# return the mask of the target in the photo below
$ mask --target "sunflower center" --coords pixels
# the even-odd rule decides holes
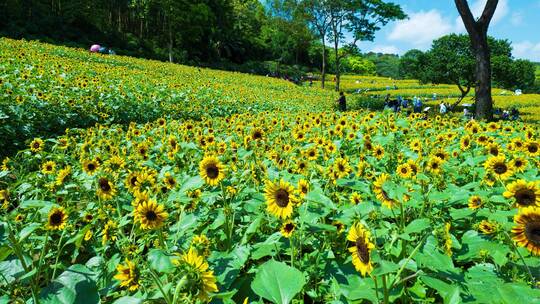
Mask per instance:
[[[529,152],[534,153],[536,153],[538,150],[538,146],[536,145],[530,145],[527,147]]]
[[[209,165],[206,169],[206,173],[209,178],[213,179],[217,178],[219,174],[219,170],[216,165],[211,164],[213,165]]]
[[[54,212],[50,217],[50,224],[56,226],[61,224],[62,222],[62,214],[58,212]]]
[[[503,174],[507,171],[507,168],[506,164],[502,163],[496,163],[493,168],[494,168],[495,173],[500,174],[498,175]]]
[[[355,245],[357,250],[356,251],[358,257],[362,263],[368,263],[369,261],[370,256],[369,255],[369,251],[366,243],[364,240],[363,236],[356,239]]]
[[[156,221],[158,217],[156,213],[152,210],[148,210],[145,214],[146,219],[149,221]]]
[[[536,221],[538,222],[531,222],[526,225],[525,229],[525,233],[527,237],[528,240],[537,246],[540,246],[540,222]]]
[[[293,231],[294,227],[294,224],[290,223],[287,223],[284,228],[285,228],[286,233],[287,232],[289,232]]]
[[[522,189],[518,191],[517,191],[515,195],[516,200],[518,204],[523,206],[527,206],[535,204],[536,200],[536,195],[534,191],[530,189]]]
[[[254,139],[258,139],[262,138],[262,136],[261,132],[257,131],[255,133],[254,131],[253,138]]]
[[[276,193],[276,204],[280,207],[284,208],[285,207],[289,204],[289,194],[286,190],[282,189],[279,189]]]
[[[521,160],[517,160],[514,162],[514,166],[518,168],[523,166],[523,162]]]
[[[406,174],[408,172],[407,168],[401,168],[401,173]]]
[[[102,191],[107,192],[111,190],[111,187],[109,183],[106,179],[100,179],[99,184],[100,188]]]
[[[90,171],[94,171],[95,169],[95,165],[91,163],[87,165],[87,169]]]

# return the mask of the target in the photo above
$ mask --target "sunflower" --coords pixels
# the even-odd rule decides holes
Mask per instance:
[[[384,157],[385,151],[383,147],[379,145],[377,145],[373,147],[372,154],[374,157],[380,160],[381,159]]]
[[[489,235],[495,233],[497,230],[497,226],[496,224],[486,220],[482,220],[477,226],[478,230],[484,234]]]
[[[200,256],[194,248],[190,248],[187,253],[186,253],[180,257],[182,258],[173,260],[173,263],[179,267],[185,267],[186,278],[188,282],[188,290],[191,295],[194,296],[203,301],[208,301],[211,293],[218,292],[217,281],[212,270],[209,270],[209,265],[202,256]]]
[[[56,163],[53,161],[48,161],[44,163],[43,163],[41,167],[41,172],[44,174],[54,174],[54,173],[56,169]]]
[[[398,202],[395,200],[390,198],[389,196],[383,188],[383,186],[386,182],[390,180],[390,176],[388,174],[384,173],[377,177],[373,183],[373,190],[378,200],[379,199],[383,205],[389,208],[393,208],[393,207],[397,206]]]
[[[362,201],[362,199],[361,195],[357,192],[353,192],[350,197],[350,202],[355,205],[357,205],[361,203]]]
[[[445,225],[444,230],[444,246],[445,252],[448,256],[452,256],[452,240],[450,232],[451,226],[451,225],[448,221]]]
[[[65,227],[67,223],[68,216],[64,208],[62,207],[53,207],[48,214],[48,220],[46,226],[47,230],[63,230]]]
[[[528,164],[528,160],[522,157],[515,157],[510,163],[510,167],[511,167],[516,170],[514,171],[520,172],[524,172]]]
[[[495,156],[491,157],[485,162],[484,166],[486,170],[502,180],[506,180],[507,179],[513,175],[513,170],[509,163],[508,165],[504,156],[505,155],[498,155],[500,156]]]
[[[113,277],[120,282],[120,286],[126,288],[130,291],[136,291],[139,287],[139,282],[138,275],[134,262],[129,261],[126,257],[125,264],[119,264],[116,269],[118,273]]]
[[[316,160],[318,157],[318,149],[316,147],[312,147],[305,151],[305,156],[306,156],[308,160]]]
[[[55,184],[58,186],[62,185],[65,181],[67,177],[71,174],[72,170],[71,166],[68,166],[58,171],[55,181]]]
[[[333,165],[333,170],[339,178],[343,178],[349,175],[351,171],[351,168],[347,160],[343,158],[337,158]]]
[[[309,191],[309,183],[307,180],[301,179],[300,179],[297,186],[298,188],[298,192],[300,196],[301,197],[305,197]]]
[[[333,227],[335,227],[338,234],[341,234],[345,228],[345,226],[341,221],[337,220],[336,220],[331,223]]]
[[[99,162],[96,160],[84,160],[83,163],[83,169],[88,175],[92,175],[96,172],[99,167]]]
[[[206,183],[212,186],[216,186],[220,181],[224,179],[225,175],[225,166],[221,163],[217,157],[213,156],[206,156],[199,164],[199,173],[202,178],[206,181]]]
[[[466,150],[470,148],[471,144],[471,139],[469,135],[464,135],[460,140],[460,146],[461,150]]]
[[[135,221],[140,223],[142,229],[155,229],[161,227],[168,216],[168,213],[164,211],[164,206],[156,203],[153,199],[139,204],[134,211],[134,215]]]
[[[294,231],[296,227],[296,225],[290,220],[289,220],[284,223],[283,224],[280,230],[281,234],[286,238],[290,238]]]
[[[273,182],[267,181],[265,187],[265,195],[267,206],[267,211],[276,216],[280,218],[285,219],[291,217],[293,210],[293,205],[297,203],[297,199],[294,194],[296,190],[289,183],[282,180],[278,182]]]
[[[105,224],[105,226],[102,231],[101,236],[102,234],[102,245],[104,245],[108,242],[111,241],[113,242],[117,240],[116,229],[118,226],[114,221],[110,220]]]
[[[502,194],[506,198],[514,198],[515,204],[519,207],[540,206],[540,186],[538,181],[534,181],[528,182],[524,180],[518,180],[513,182],[506,187],[506,191]]]
[[[116,189],[113,183],[110,181],[105,177],[102,177],[98,179],[97,185],[97,189],[96,193],[98,197],[102,200],[108,200],[112,198],[116,195]]]
[[[396,172],[401,178],[410,178],[412,175],[412,170],[409,164],[407,163],[403,163],[405,164],[401,164],[397,167]]]
[[[523,148],[525,152],[526,152],[530,155],[528,156],[536,156],[540,155],[540,145],[539,143],[535,141],[530,140],[525,143]]]
[[[347,239],[355,245],[347,249],[352,254],[352,261],[354,266],[356,270],[362,274],[362,276],[366,276],[368,274],[373,270],[373,266],[370,259],[372,250],[375,246],[370,240],[371,235],[369,231],[360,223],[355,223],[348,232]]]
[[[36,153],[41,151],[42,150],[44,145],[43,140],[39,138],[36,138],[30,143],[30,147],[31,151]]]
[[[474,195],[469,198],[468,203],[469,208],[474,210],[479,208],[483,205],[483,201],[481,197],[477,195]]]
[[[174,189],[177,183],[174,177],[168,172],[164,175],[163,182],[164,182],[166,187],[170,190]]]
[[[514,216],[514,223],[517,225],[512,228],[513,239],[519,246],[524,247],[528,250],[535,255],[540,256],[540,208],[535,206],[534,207],[530,206],[519,210],[518,214]]]
[[[442,164],[444,161],[440,158],[435,156],[431,156],[433,157],[430,157],[426,165],[427,167],[427,171],[436,174],[440,173]]]

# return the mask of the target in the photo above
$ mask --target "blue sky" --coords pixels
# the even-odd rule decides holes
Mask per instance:
[[[402,54],[410,49],[417,48],[423,50],[428,50],[433,40],[450,33],[466,33],[453,0],[390,0],[393,2],[399,4],[408,15],[408,19],[396,22],[391,22],[378,32],[373,42],[364,42],[358,43],[363,52],[371,51]],[[540,0],[499,0],[499,4],[488,33],[496,38],[507,39],[512,42],[514,57],[527,59],[540,62]],[[476,18],[480,15],[487,0],[469,0],[469,4]]]

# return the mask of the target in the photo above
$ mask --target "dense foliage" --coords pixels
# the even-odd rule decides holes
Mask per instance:
[[[403,55],[400,60],[401,76],[419,79],[424,82],[439,83],[451,83],[457,85],[464,97],[475,84],[475,72],[476,64],[475,57],[470,45],[470,41],[467,35],[450,34],[434,41],[431,49],[424,53],[418,50],[412,50]],[[534,91],[535,74],[535,67],[533,63],[527,60],[516,59],[512,58],[512,48],[509,41],[489,37],[488,41],[491,53],[492,75],[492,81],[495,86],[511,90],[520,89],[527,91]]]

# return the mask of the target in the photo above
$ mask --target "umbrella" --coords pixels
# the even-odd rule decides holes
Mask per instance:
[[[91,46],[90,49],[91,52],[98,52],[101,47],[99,44],[95,44]]]

